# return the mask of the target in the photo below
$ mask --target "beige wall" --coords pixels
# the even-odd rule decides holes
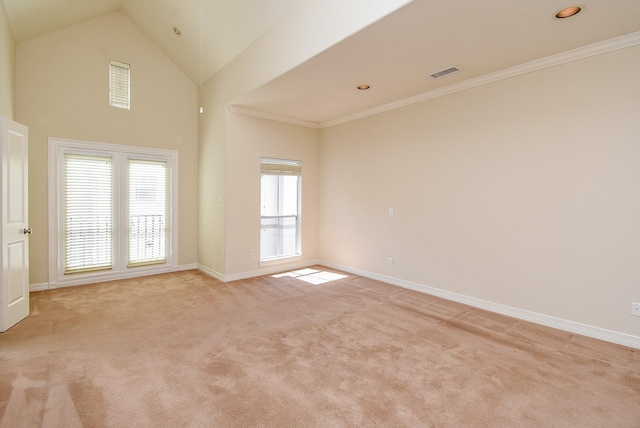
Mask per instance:
[[[199,187],[200,185],[198,208],[199,217],[198,224],[198,264],[208,269],[213,273],[220,277],[224,274],[225,252],[225,223],[226,187],[226,105],[224,96],[217,90],[219,86],[203,93],[204,113],[199,115]]]
[[[55,137],[179,150],[179,265],[196,263],[197,239],[197,171],[198,159],[197,136],[197,87],[185,76],[122,13],[115,13],[17,44],[16,57],[16,120],[28,125],[30,134],[30,223],[34,231],[31,241],[31,284],[47,282],[48,253],[47,234],[47,150],[48,137]],[[108,66],[110,58],[131,64],[131,111],[108,107]]]
[[[640,337],[640,318],[630,316],[631,301],[640,302],[640,61],[639,45],[517,77],[322,130],[321,137],[320,257],[327,261],[530,311]],[[393,257],[394,266],[387,266],[387,257]],[[389,217],[388,208],[394,208],[395,216]]]
[[[15,76],[15,39],[11,30],[5,8],[4,2],[0,2],[0,115],[14,120]]]
[[[235,114],[228,112],[227,125],[227,205],[233,212],[228,211],[226,219],[227,229],[226,262],[225,271],[227,275],[256,271],[261,268],[259,263],[260,245],[260,157],[282,158],[302,161],[302,231],[302,258],[295,258],[296,262],[317,260],[317,248],[319,164],[319,134],[318,130]],[[250,253],[255,253],[255,261],[250,261]]]

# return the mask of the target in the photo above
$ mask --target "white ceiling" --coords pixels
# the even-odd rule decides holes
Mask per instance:
[[[540,0],[530,1],[498,0],[449,0],[445,1],[416,0],[289,72],[232,102],[237,106],[290,118],[324,124],[387,104],[539,59],[602,41],[640,31],[640,0],[581,0],[582,11],[576,16],[560,20],[555,17],[556,12],[564,7],[573,5],[572,0]],[[453,66],[460,68],[459,72],[435,80],[427,75]],[[365,92],[355,89],[361,83],[372,87]]]
[[[554,16],[559,9],[575,4],[568,0],[537,0],[528,2],[509,0],[414,0],[413,2],[276,79],[234,101],[233,106],[320,124],[327,123],[406,98],[549,56],[613,38],[640,32],[640,0],[580,0],[583,11],[574,17],[558,21]],[[194,0],[4,0],[11,25],[17,40],[21,41],[88,19],[119,10],[126,14],[197,85],[200,80],[199,46],[200,32],[200,1]],[[203,24],[204,80],[212,75],[305,0],[203,0]],[[435,80],[426,75],[455,65],[460,72]],[[357,91],[356,86],[362,83],[372,85],[368,91]],[[183,36],[173,34],[172,26],[180,28]]]

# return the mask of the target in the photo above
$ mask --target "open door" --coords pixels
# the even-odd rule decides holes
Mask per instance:
[[[29,315],[29,247],[28,238],[31,231],[28,225],[28,131],[27,127],[0,116],[1,144],[0,148],[1,162],[1,201],[2,231],[1,229],[2,280],[0,332],[5,331]]]

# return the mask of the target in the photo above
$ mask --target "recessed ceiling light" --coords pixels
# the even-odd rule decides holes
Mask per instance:
[[[364,84],[357,86],[357,89],[362,90],[366,90],[370,88],[370,85]]]
[[[575,15],[581,11],[581,7],[577,6],[571,6],[573,7],[568,7],[563,9],[556,13],[555,17],[559,19],[567,18]]]
[[[173,29],[174,33],[179,36],[181,36],[181,31],[178,27],[174,26]]]

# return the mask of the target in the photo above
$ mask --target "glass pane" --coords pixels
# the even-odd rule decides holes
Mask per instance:
[[[297,215],[298,207],[298,188],[299,176],[287,176],[263,175],[261,187],[261,216],[293,215]]]
[[[166,241],[167,229],[166,225],[167,203],[167,184],[166,163],[140,160],[129,160],[129,265],[154,262],[164,262],[166,258]]]
[[[261,219],[261,252],[260,254],[262,259],[292,255],[297,254],[297,217],[276,217],[274,218],[265,218]]]
[[[278,215],[279,176],[271,175],[263,175],[261,179],[261,216],[274,216]]]
[[[281,205],[279,211],[279,215],[296,215],[298,211],[298,186],[299,176],[279,176],[281,189],[280,201]]]

